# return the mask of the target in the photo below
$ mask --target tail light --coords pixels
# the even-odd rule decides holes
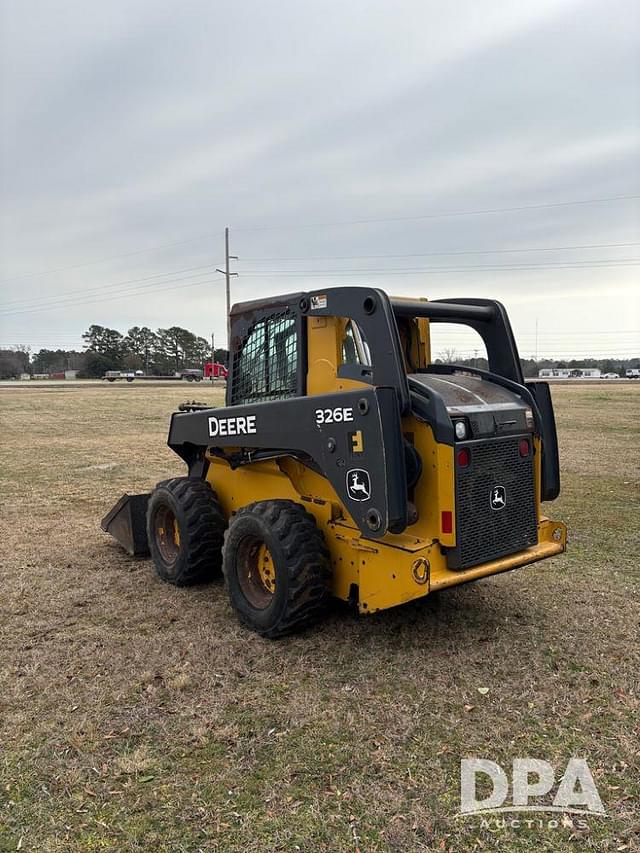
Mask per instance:
[[[468,467],[470,463],[470,453],[467,448],[463,448],[457,451],[457,462],[459,467],[464,468]]]

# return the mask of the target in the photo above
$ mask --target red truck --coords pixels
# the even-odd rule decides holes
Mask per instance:
[[[227,379],[228,375],[228,370],[222,363],[212,362],[206,362],[204,366],[204,379]]]

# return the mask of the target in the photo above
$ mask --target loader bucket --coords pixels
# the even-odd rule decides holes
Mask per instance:
[[[112,535],[127,552],[133,556],[148,555],[149,551],[146,529],[146,511],[149,498],[149,493],[133,495],[124,494],[102,520],[100,525],[104,531]]]

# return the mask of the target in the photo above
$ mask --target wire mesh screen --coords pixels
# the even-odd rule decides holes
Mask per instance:
[[[253,325],[242,342],[239,352],[234,359],[232,382],[232,404],[241,404],[278,399],[295,396],[297,392],[298,344],[295,318],[286,310],[261,319]]]

